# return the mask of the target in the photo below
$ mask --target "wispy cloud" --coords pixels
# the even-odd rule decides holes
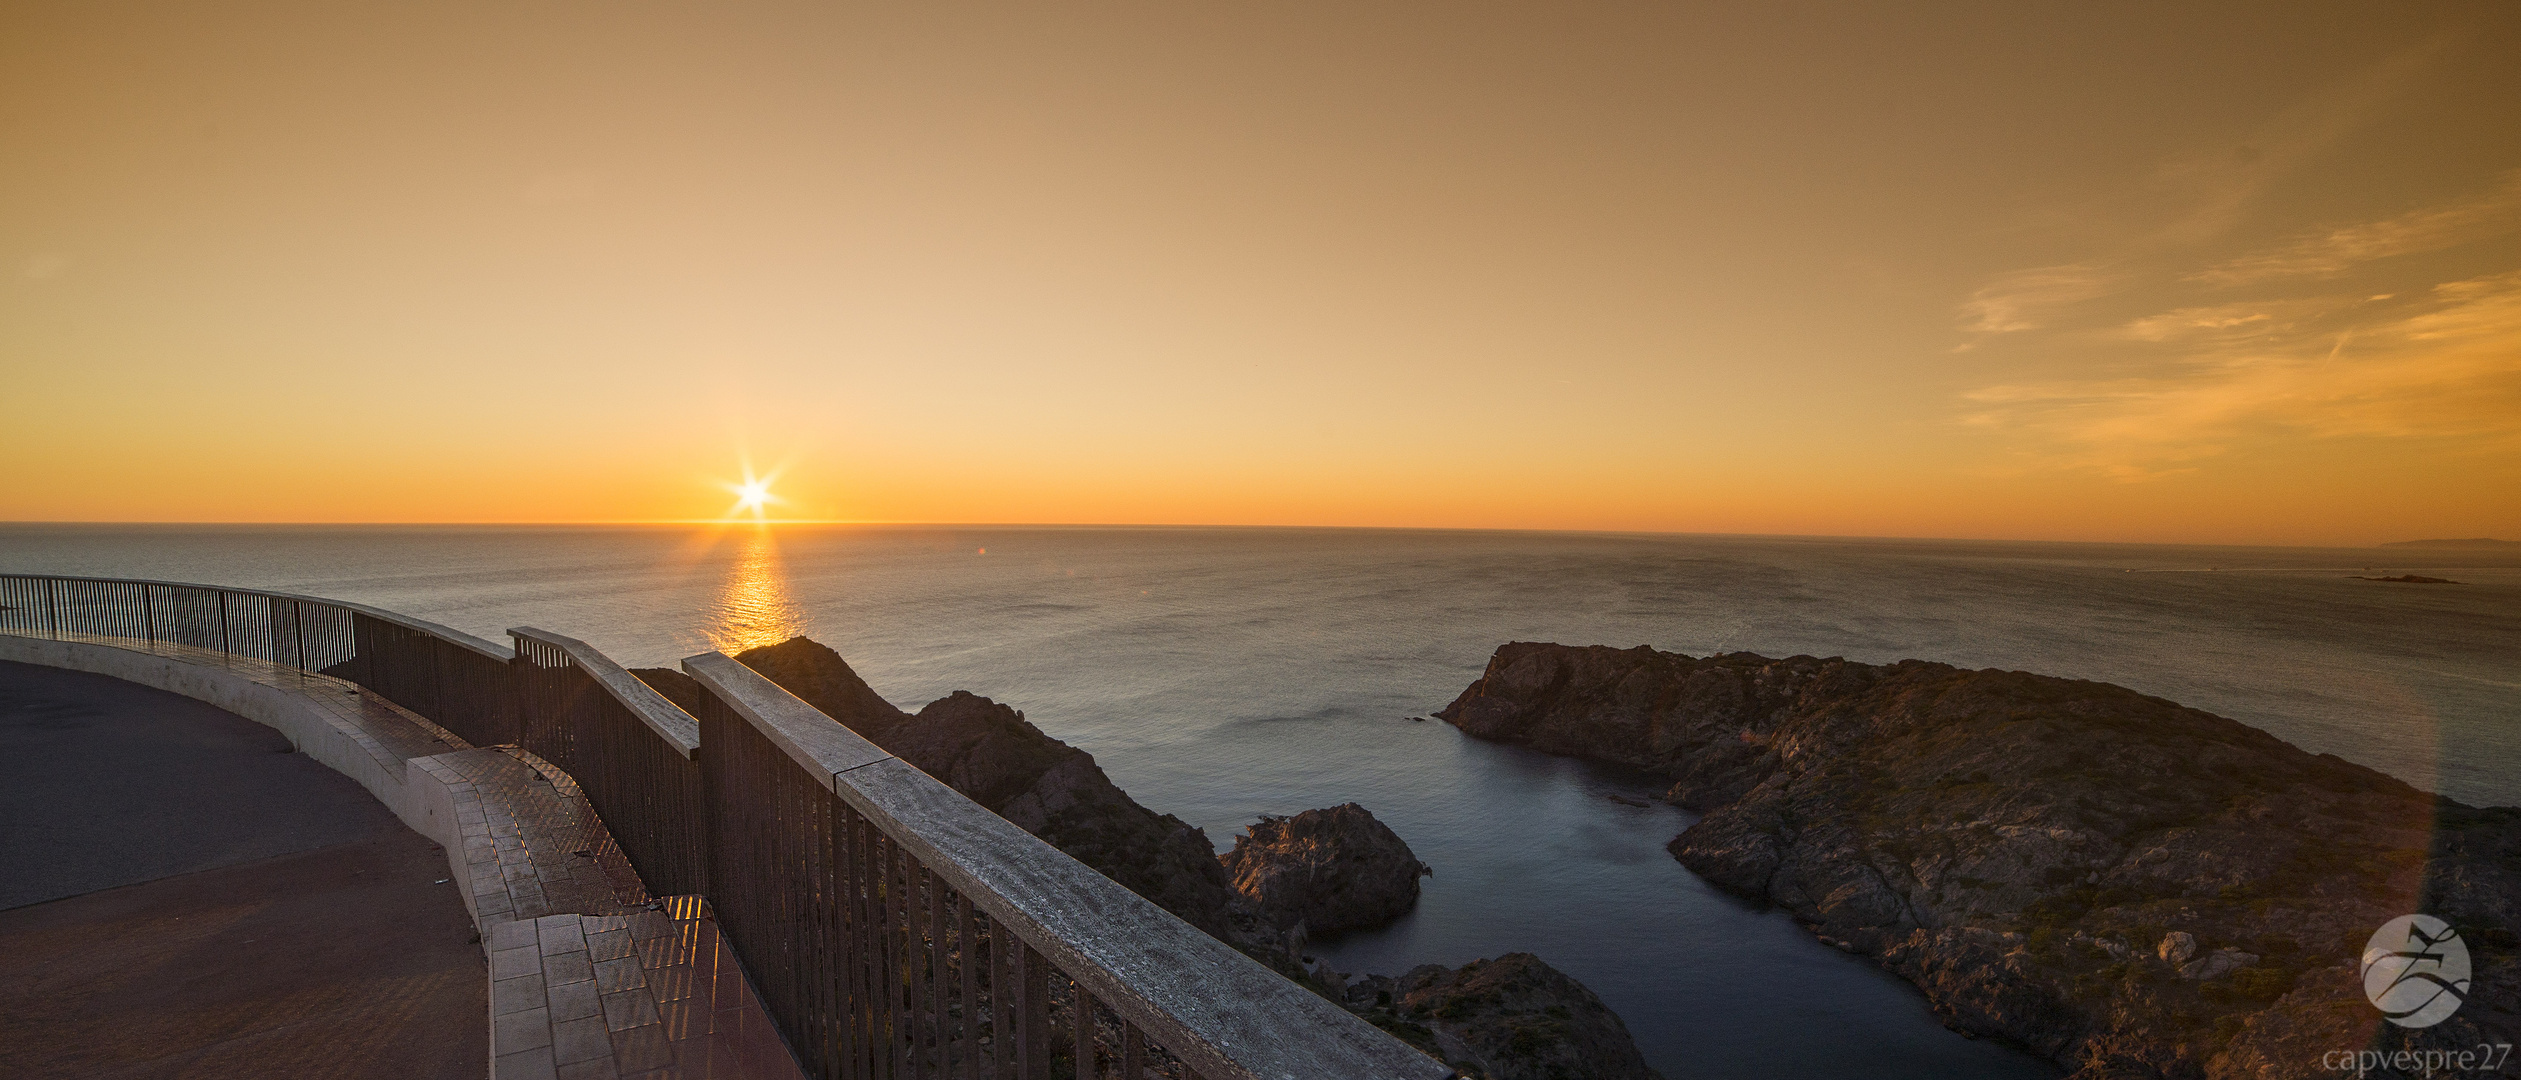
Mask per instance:
[[[2275,280],[2334,278],[2361,264],[2383,258],[2438,250],[2521,231],[2521,169],[2505,175],[2492,190],[2468,199],[2384,220],[2305,235],[2275,249],[2246,256],[2188,275],[2188,280],[2223,286],[2243,285]]]
[[[2124,205],[2087,208],[2095,221],[2121,219],[2115,234],[2105,236],[2091,257],[2069,263],[2013,271],[1994,277],[1958,306],[1959,329],[1980,337],[2043,329],[2063,321],[2074,306],[2174,276],[2162,266],[2166,259],[2181,258],[2193,265],[2196,246],[2221,238],[2249,214],[2270,186],[2330,153],[2403,91],[2446,45],[2440,39],[2408,47],[2275,114],[2235,144],[2214,145],[2160,163],[2143,195]]]
[[[2141,248],[2175,247],[2214,240],[2245,219],[2270,186],[2327,155],[2353,133],[2371,122],[2387,103],[2400,96],[2447,46],[2447,40],[2437,39],[2408,46],[2274,115],[2236,146],[2211,147],[2164,162],[2155,176],[2155,186],[2173,197],[2179,210],[2158,226],[2130,237],[2129,246]]]
[[[1990,386],[1967,394],[1967,423],[2022,433],[2048,449],[2046,465],[2139,480],[2190,469],[2241,440],[2270,435],[2292,438],[2422,438],[2464,440],[2490,449],[2521,449],[2521,271],[2441,284],[2423,298],[2382,309],[2351,299],[2326,299],[2327,318],[2309,301],[2292,312],[2255,319],[2241,307],[2186,309],[2132,324],[2128,332],[2141,338],[2157,330],[2176,353],[2154,371],[2120,377]]]
[[[2041,328],[2061,309],[2108,294],[2117,277],[2097,264],[2069,264],[2020,271],[2001,276],[1975,292],[1961,307],[1961,328],[1972,333],[2001,334]]]
[[[2358,301],[2339,297],[2309,298],[2182,308],[2133,320],[2117,330],[2117,336],[2136,341],[2163,343],[2239,342],[2257,339],[2274,339],[2297,333],[2325,318],[2357,305]]]

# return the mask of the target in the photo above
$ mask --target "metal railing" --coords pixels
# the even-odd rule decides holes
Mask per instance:
[[[704,688],[701,759],[711,792],[747,792],[750,798],[712,798],[711,877],[721,930],[761,981],[765,1002],[802,1061],[825,1077],[1049,1077],[1063,1063],[1081,1080],[1112,1074],[1138,1080],[1161,1054],[1167,1075],[1219,1078],[1442,1078],[1451,1070],[1126,889],[878,747],[725,655],[708,652],[681,664]]]
[[[705,692],[694,718],[582,641],[528,627],[512,629],[512,655],[472,635],[360,605],[281,593],[151,581],[0,574],[0,634],[200,649],[349,680],[480,745],[518,744],[571,774],[654,895],[703,894],[799,1063],[823,1080],[1048,1080],[1053,1076],[1229,1080],[1443,1080],[1452,1070],[1213,938],[966,798],[720,653],[681,662]]]
[[[522,747],[571,774],[655,895],[706,894],[705,805],[702,771],[694,759],[701,738],[697,721],[607,657],[577,639],[522,626],[508,631],[516,643],[518,684],[526,720],[519,740]]]
[[[512,652],[460,631],[364,605],[277,592],[160,581],[0,574],[0,633],[63,640],[121,640],[194,649],[342,678],[425,717],[475,745],[514,743],[519,731],[518,698],[509,676]]]

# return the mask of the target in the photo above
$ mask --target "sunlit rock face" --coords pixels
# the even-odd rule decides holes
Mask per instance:
[[[1222,861],[1233,885],[1267,921],[1283,929],[1302,923],[1310,934],[1384,926],[1409,911],[1419,898],[1419,878],[1430,872],[1395,832],[1357,803],[1305,811],[1291,817],[1267,817],[1254,824]]]
[[[2465,807],[2330,755],[2312,755],[2246,725],[2108,684],[1912,661],[1891,665],[1732,653],[1700,659],[1650,650],[1515,643],[1498,650],[1481,679],[1438,715],[1472,735],[1649,770],[1669,780],[1668,800],[1705,813],[1669,845],[1676,858],[1712,883],[1785,907],[1830,943],[1869,957],[1923,987],[1947,1025],[2024,1044],[2090,1076],[2318,1076],[2322,1050],[2376,1045],[2452,1049],[2520,1039],[2521,810]],[[2384,1024],[2354,976],[2368,936],[2389,919],[2422,910],[2457,927],[2477,960],[2470,1004],[2437,1026],[2414,1031]]]
[[[1142,896],[1213,935],[1229,936],[1232,892],[1205,834],[1175,818],[1146,810],[1112,783],[1090,755],[1044,734],[1012,708],[960,690],[909,715],[883,699],[833,650],[801,636],[779,644],[747,650],[735,658],[877,745]],[[698,686],[679,673],[640,670],[636,674],[688,709],[697,706]]]

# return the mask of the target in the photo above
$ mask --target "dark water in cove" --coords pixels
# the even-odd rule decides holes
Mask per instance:
[[[1356,800],[1376,812],[1437,869],[1416,912],[1394,927],[1315,947],[1339,970],[1382,972],[1528,950],[1583,980],[1616,1009],[1666,1076],[2023,1077],[2055,1075],[2043,1062],[1942,1030],[1907,985],[1813,941],[1785,918],[1716,894],[1662,852],[1687,815],[1608,801],[1655,790],[1645,780],[1465,738],[1446,725],[1405,720],[1441,707],[1477,675],[1494,646],[1515,639],[1894,661],[1911,657],[2107,680],[2230,716],[2473,803],[2521,804],[2521,556],[2452,552],[1327,530],[783,527],[776,529],[0,526],[0,570],[147,577],[275,588],[372,603],[491,637],[522,624],[579,636],[634,667],[806,633],[840,650],[885,696],[909,709],[960,688],[1011,703],[1051,734],[1088,749],[1136,799],[1201,826],[1222,846],[1255,817]],[[2438,586],[2352,581],[2346,574],[2414,571],[2465,582]]]

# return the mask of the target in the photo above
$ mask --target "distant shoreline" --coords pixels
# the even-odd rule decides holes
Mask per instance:
[[[2521,541],[2511,541],[2488,538],[2469,538],[2465,539],[2432,539],[2392,542],[2378,545],[2385,548],[2521,550]]]

